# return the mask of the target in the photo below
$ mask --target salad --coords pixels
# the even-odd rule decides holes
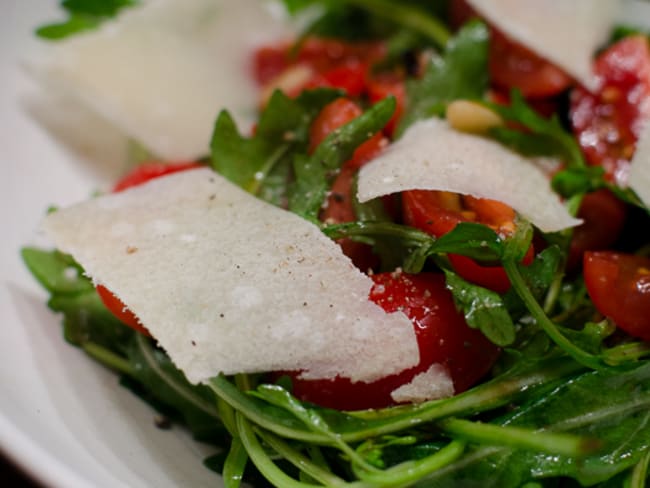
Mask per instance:
[[[274,211],[318,230],[341,250],[372,285],[366,299],[389,314],[408,317],[419,352],[417,361],[395,373],[358,381],[350,373],[309,375],[310,365],[291,368],[244,365],[242,370],[202,377],[157,324],[106,280],[85,251],[67,253],[69,234],[83,235],[83,229],[59,230],[70,210],[54,210],[45,221],[61,250],[22,249],[24,263],[51,295],[48,306],[63,315],[64,338],[119,374],[121,382],[162,414],[161,429],[173,421],[185,425],[199,441],[215,445],[215,454],[204,463],[222,475],[225,486],[478,486],[645,486],[650,458],[649,397],[650,314],[647,204],[637,183],[645,121],[650,115],[650,49],[647,36],[628,27],[613,28],[590,56],[597,82],[591,86],[512,37],[478,1],[418,2],[352,0],[344,2],[283,2],[294,16],[310,8],[307,27],[295,38],[259,45],[252,55],[252,77],[257,85],[258,122],[248,134],[227,110],[216,113],[209,153],[190,161],[146,161],[115,183],[111,194],[89,203],[109,210],[149,198],[180,205],[190,197],[179,190],[178,202],[171,197],[177,184],[210,178]],[[64,2],[71,19],[39,29],[41,36],[59,38],[90,30],[136,2],[115,1],[98,8],[93,2]],[[447,171],[436,155],[453,150],[456,171]],[[388,358],[394,341],[372,351],[366,361]],[[279,345],[294,354],[293,336],[282,333]],[[145,249],[126,245],[119,252],[136,258]],[[253,243],[244,235],[241,248],[262,249]],[[161,316],[177,313],[156,302]],[[186,245],[202,236],[182,233]],[[304,309],[312,307],[305,281]],[[378,184],[396,181],[396,188],[384,189]],[[469,146],[471,157],[455,160]],[[404,182],[415,173],[420,185]],[[253,260],[247,271],[265,266]],[[250,304],[250,292],[239,300]]]

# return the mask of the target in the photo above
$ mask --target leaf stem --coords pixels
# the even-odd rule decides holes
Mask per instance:
[[[81,347],[91,357],[105,366],[118,372],[133,377],[134,375],[133,369],[128,360],[101,346],[92,342],[84,342]]]

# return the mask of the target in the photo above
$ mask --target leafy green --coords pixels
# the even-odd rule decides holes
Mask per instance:
[[[121,10],[138,4],[140,0],[61,0],[61,6],[68,16],[68,19],[62,22],[49,24],[37,28],[36,33],[38,36],[49,40],[59,40],[97,27],[103,22],[117,15]]]
[[[506,346],[514,343],[516,332],[515,327],[502,299],[497,293],[479,286],[467,282],[451,271],[445,270],[447,288],[452,292],[457,307],[461,309],[469,326],[480,330],[490,341],[499,346]]]
[[[317,148],[311,156],[297,154],[294,160],[295,183],[292,188],[289,197],[289,209],[309,220],[317,221],[319,211],[325,200],[326,193],[330,186],[331,182],[343,163],[351,158],[357,147],[383,128],[390,119],[395,109],[396,103],[394,97],[388,97],[370,108],[361,115],[339,128],[331,132]]]
[[[488,85],[487,65],[488,43],[489,34],[486,25],[476,20],[465,25],[446,45],[444,53],[441,57],[433,57],[430,61],[422,78],[407,83],[407,105],[397,131],[399,135],[416,121],[436,115],[442,115],[448,102],[461,98],[480,99]]]
[[[273,203],[279,204],[286,196],[292,160],[298,154],[303,154],[307,150],[310,124],[323,107],[341,95],[339,91],[328,89],[318,89],[304,92],[296,99],[291,99],[280,91],[274,92],[261,116],[254,135],[248,138],[240,135],[233,119],[227,111],[222,111],[216,120],[211,141],[211,160],[213,168],[234,183],[252,193],[266,198]]]

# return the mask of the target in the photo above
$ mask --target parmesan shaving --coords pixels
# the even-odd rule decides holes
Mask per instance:
[[[453,131],[445,121],[434,118],[417,122],[407,130],[400,140],[390,146],[377,158],[360,170],[358,181],[358,197],[361,203],[377,197],[408,190],[435,190],[448,191],[501,201],[510,206],[544,232],[554,232],[581,224],[581,220],[571,217],[551,188],[550,183],[543,171],[530,160],[489,139]]]
[[[156,0],[135,8],[125,9],[118,18],[102,25],[98,30],[74,36],[53,45],[41,65],[34,67],[39,77],[75,96],[161,158],[171,160],[196,159],[207,154],[214,119],[222,108],[228,109],[242,128],[249,128],[254,121],[258,96],[252,69],[252,53],[255,46],[290,36],[293,30],[277,11],[270,8],[276,4],[263,0]]]
[[[415,375],[410,382],[399,387],[391,393],[391,398],[398,403],[405,403],[409,402],[416,403],[449,397],[453,396],[455,391],[453,381],[445,367],[439,364],[434,364],[426,371]]]
[[[305,378],[332,378],[337,374],[355,381],[371,381],[416,365],[420,359],[412,322],[401,312],[388,314],[368,299],[373,280],[358,271],[335,243],[323,235],[316,226],[291,213],[257,199],[208,169],[197,169],[163,177],[127,191],[98,198],[48,215],[43,226],[60,250],[72,254],[94,281],[105,286],[118,296],[152,334],[192,383],[202,382],[220,373],[228,374],[282,370],[303,370]]]
[[[597,81],[592,72],[592,62],[594,54],[608,39],[621,7],[621,0],[467,0],[471,5],[483,16],[506,34],[529,48],[542,57],[553,63],[575,78],[590,90],[596,89]]]

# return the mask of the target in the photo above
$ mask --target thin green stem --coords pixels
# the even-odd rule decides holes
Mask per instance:
[[[266,177],[287,152],[291,146],[291,144],[285,144],[278,147],[264,163],[260,169],[255,174],[252,179],[248,181],[244,188],[248,192],[254,195],[257,195]]]
[[[632,471],[631,475],[629,479],[629,488],[643,488],[647,486],[646,482],[648,475],[648,466],[650,463],[650,448],[644,455],[641,460],[637,463]]]
[[[432,41],[439,47],[444,47],[447,43],[451,35],[445,24],[433,16],[419,8],[388,0],[345,0],[348,4],[356,6],[366,10],[379,17],[403,26],[424,36]]]
[[[243,480],[244,471],[248,460],[248,456],[247,452],[239,438],[233,438],[231,442],[231,446],[224,465],[222,476],[224,484],[224,488],[239,488]]]
[[[551,432],[541,432],[523,428],[473,422],[467,420],[450,418],[440,421],[437,425],[449,434],[474,442],[489,445],[508,446],[519,449],[524,449],[579,458],[584,456],[600,448],[600,443],[592,439],[576,436],[571,434]]]
[[[504,260],[503,265],[513,287],[526,306],[531,315],[536,321],[539,326],[543,329],[552,341],[579,363],[592,369],[604,369],[610,367],[599,357],[587,352],[573,344],[567,337],[563,335],[556,325],[550,320],[540,305],[534,297],[526,285],[516,263],[511,260]]]
[[[123,374],[133,377],[134,373],[131,365],[128,360],[97,344],[92,342],[86,342],[82,344],[82,349],[91,357],[107,367]]]

